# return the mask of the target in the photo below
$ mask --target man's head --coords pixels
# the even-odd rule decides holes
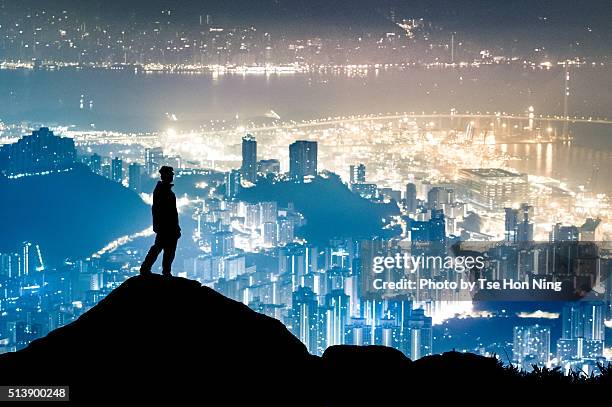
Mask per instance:
[[[174,174],[173,167],[167,166],[162,166],[159,171],[161,179],[164,182],[171,183],[173,180]]]

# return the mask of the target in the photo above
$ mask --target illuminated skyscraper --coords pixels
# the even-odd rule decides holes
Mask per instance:
[[[263,222],[263,238],[265,246],[272,247],[276,245],[277,241],[277,226],[275,222]]]
[[[373,336],[371,332],[371,326],[366,324],[365,318],[351,318],[350,323],[346,328],[345,344],[349,345],[353,345],[364,346],[371,345],[371,339]]]
[[[214,256],[226,256],[232,254],[234,251],[234,233],[227,231],[220,231],[213,234],[211,247],[211,251]]]
[[[417,209],[417,194],[416,185],[412,183],[408,183],[406,186],[405,196],[406,204],[406,210],[410,213],[415,213]]]
[[[518,219],[518,210],[511,208],[504,208],[505,212],[505,240],[508,242],[514,243],[517,241],[516,238]]]
[[[280,274],[286,274],[291,281],[293,291],[301,284],[302,277],[317,270],[317,251],[313,246],[294,243],[290,243],[279,249],[278,270]]]
[[[408,335],[406,339],[406,346],[404,353],[413,360],[415,360],[432,354],[432,318],[426,316],[423,309],[414,309],[408,319]]]
[[[90,163],[89,161],[91,171],[96,174],[100,175],[101,173],[101,156],[95,153],[90,157]]]
[[[30,267],[31,261],[30,254],[32,250],[32,244],[29,242],[24,242],[22,249],[22,265],[21,270],[22,268],[23,275],[29,275],[31,270],[30,271]]]
[[[291,330],[295,336],[299,338],[307,347],[310,352],[318,355],[322,354],[326,346],[325,337],[325,314],[319,307],[316,295],[309,287],[298,287],[292,296],[291,323]]]
[[[102,164],[101,169],[101,175],[106,178],[111,179],[111,175],[112,173],[110,164]]]
[[[284,218],[280,218],[278,222],[278,231],[277,236],[279,245],[285,245],[293,242],[294,238],[294,230],[295,228],[293,220]]]
[[[361,163],[357,165],[351,165],[350,168],[350,182],[351,184],[358,183],[365,183],[366,181],[366,169],[365,164]]]
[[[154,148],[149,148],[145,149],[145,169],[148,175],[155,175],[161,166],[164,159],[163,151],[161,147],[156,147]]]
[[[221,277],[228,279],[233,279],[244,274],[246,270],[245,263],[245,256],[242,254],[231,254],[233,255],[224,256],[221,263]]]
[[[557,344],[557,356],[560,361],[575,359],[592,358],[602,357],[605,338],[605,327],[604,323],[605,313],[605,303],[597,301],[584,301],[567,304],[562,311],[562,335]]]
[[[533,241],[534,229],[534,225],[531,221],[533,214],[533,207],[526,203],[522,203],[519,210],[519,219],[523,219],[517,224],[517,235],[516,237],[518,242],[529,242]]]
[[[289,146],[290,172],[290,176],[296,180],[300,180],[307,176],[316,176],[317,172],[317,142],[311,141],[298,140]]]
[[[260,224],[264,223],[269,222],[275,223],[277,219],[277,202],[259,202],[260,210]]]
[[[230,199],[236,197],[240,191],[241,183],[241,172],[238,170],[232,170],[226,173],[225,180],[225,196]]]
[[[21,273],[21,264],[20,257],[18,253],[0,253],[0,276],[3,276],[5,278],[13,278],[20,277]]]
[[[402,338],[400,334],[401,328],[397,325],[395,320],[391,318],[381,318],[378,324],[375,328],[375,345],[378,345],[390,347],[397,349],[401,347]]]
[[[250,229],[259,229],[261,225],[261,206],[258,204],[250,204],[246,206],[246,213],[245,226]]]
[[[257,143],[254,136],[247,134],[242,140],[242,164],[241,168],[242,178],[247,181],[254,183],[257,181]]]
[[[128,167],[128,180],[129,188],[137,192],[138,193],[142,192],[142,165],[138,163],[130,163]]]
[[[343,290],[345,289],[347,279],[350,278],[350,272],[348,269],[339,267],[333,267],[328,270],[324,273],[325,279],[324,285],[325,289],[325,293],[328,293],[338,289]]]
[[[536,324],[531,326],[515,326],[513,332],[513,360],[518,364],[520,369],[531,370],[532,366],[546,367],[550,359],[550,328]]]
[[[325,302],[327,309],[326,316],[327,332],[327,345],[329,346],[345,344],[345,338],[346,330],[349,314],[350,298],[340,288],[329,293],[325,297]]]
[[[526,203],[522,203],[520,209],[504,208],[505,214],[505,240],[512,243],[521,242],[528,242],[533,240],[533,231],[534,225],[530,220],[533,214],[533,207]]]
[[[113,181],[121,183],[123,179],[123,161],[117,157],[116,157],[112,160],[111,167],[111,178]]]

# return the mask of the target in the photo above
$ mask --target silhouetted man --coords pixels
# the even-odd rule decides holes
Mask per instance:
[[[152,216],[153,214],[153,229],[156,234],[155,242],[149,251],[140,269],[141,276],[151,274],[151,269],[161,251],[163,250],[162,269],[163,276],[171,276],[171,267],[175,254],[177,242],[181,235],[176,204],[176,197],[172,189],[172,183],[174,175],[172,167],[166,166],[162,166],[159,171],[161,180],[156,185],[153,195]]]

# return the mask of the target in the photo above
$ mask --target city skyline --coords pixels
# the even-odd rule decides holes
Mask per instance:
[[[236,192],[226,192],[219,198],[207,198],[195,207],[196,226],[192,237],[195,242],[207,242],[200,249],[210,253],[184,259],[178,275],[211,284],[223,294],[244,302],[257,311],[282,320],[312,353],[321,355],[328,346],[343,344],[379,344],[397,348],[413,360],[431,354],[434,348],[433,320],[443,324],[446,318],[436,317],[435,305],[424,294],[404,293],[407,299],[357,300],[369,290],[357,287],[367,284],[368,255],[364,251],[369,249],[357,240],[346,238],[331,246],[317,247],[296,236],[294,230],[308,221],[302,214],[273,202],[246,203],[238,200],[241,191],[269,181],[302,185],[315,181],[317,156],[316,142],[298,141],[289,146],[291,166],[286,178],[279,170],[258,172],[256,179],[241,181],[255,168],[264,169],[257,161],[253,135],[242,137],[242,163],[240,171],[232,170],[217,180],[228,188],[236,188]],[[534,243],[533,207],[524,204],[518,209],[506,208],[507,202],[528,201],[528,189],[515,190],[504,187],[509,198],[498,197],[483,206],[482,195],[488,193],[475,183],[496,179],[503,184],[517,175],[502,169],[463,169],[464,177],[473,178],[472,184],[460,180],[456,186],[429,186],[424,200],[411,196],[417,192],[408,186],[404,192],[369,184],[367,167],[363,163],[351,166],[344,184],[365,200],[392,200],[407,211],[404,230],[396,239],[412,242],[414,251],[435,254],[443,246],[415,246],[419,242],[444,245],[463,240],[455,234],[454,217],[465,211],[465,204],[455,200],[460,196],[482,210],[505,212],[503,253],[510,254],[514,244]],[[528,370],[534,365],[550,367],[552,363],[565,363],[565,369],[572,369],[587,360],[603,360],[606,300],[593,298],[588,304],[601,304],[596,319],[589,318],[590,324],[598,323],[593,339],[564,326],[584,325],[580,311],[572,313],[566,305],[562,312],[563,328],[556,350],[551,346],[550,327],[545,325],[518,325],[514,327],[514,358],[507,361]],[[45,273],[78,273],[78,285],[66,286],[73,300],[84,301],[87,293],[104,292],[110,287],[98,262],[106,255],[97,255],[77,262],[78,268],[72,271],[64,265],[45,265],[43,251],[37,243],[25,242],[20,251],[2,255],[2,274],[14,282],[36,282]],[[74,154],[59,167],[54,161],[47,161],[42,168],[37,159],[43,150],[52,157],[63,157],[63,143],[47,129],[41,129],[19,140],[8,159],[23,163],[20,167],[5,166],[4,176],[15,179],[40,176],[41,170],[60,173],[79,165]],[[93,172],[131,189],[143,184],[143,168],[151,168],[153,175],[160,164],[169,163],[163,153],[157,153],[154,165],[147,165],[153,154],[148,148],[139,161],[128,164],[111,155],[104,164],[97,153],[79,159]],[[596,242],[602,239],[603,231],[598,231],[601,220],[587,219],[583,226],[562,226],[558,222],[548,236],[551,244],[569,242]],[[60,313],[58,322],[7,325],[10,341],[19,349],[44,332],[65,323]],[[278,270],[257,271],[257,262],[247,261],[249,253],[268,253],[278,257]],[[507,259],[502,262],[502,271],[492,272],[492,281],[516,275]],[[39,134],[50,135],[35,151],[28,147]],[[135,260],[129,268],[135,271],[140,253],[128,248]],[[482,241],[482,235],[464,235],[462,239]],[[469,297],[451,295],[451,301],[470,301]],[[279,283],[287,279],[288,291],[272,282],[279,278]],[[187,177],[192,171],[179,169],[177,181],[180,186],[182,171]],[[45,284],[28,288],[43,294]],[[358,269],[354,269],[357,258],[367,263]],[[369,196],[360,185],[372,185]],[[95,296],[86,302],[93,305],[99,297]],[[243,176],[232,180],[235,173]],[[250,229],[251,237],[243,234]]]
[[[496,4],[482,0],[448,1],[255,1],[217,2],[173,1],[95,2],[86,6],[71,0],[49,3],[0,1],[0,222],[5,232],[0,235],[0,354],[25,350],[33,341],[75,321],[133,281],[155,234],[150,226],[152,193],[162,167],[172,167],[180,230],[172,281],[190,280],[278,321],[317,358],[342,345],[382,345],[413,361],[453,350],[483,356],[523,371],[555,371],[587,378],[612,361],[612,168],[612,75],[608,2],[524,1]]]
[[[208,66],[300,64],[304,66],[417,63],[460,64],[501,62],[540,63],[576,59],[608,62],[610,57],[606,41],[610,31],[604,16],[611,12],[606,1],[591,1],[588,7],[576,8],[571,1],[543,1],[493,5],[477,0],[458,2],[440,1],[438,8],[426,1],[408,6],[396,1],[379,2],[363,0],[357,3],[337,0],[331,8],[308,2],[276,2],[263,0],[257,3],[240,1],[201,5],[195,1],[163,1],[152,4],[145,2],[131,2],[127,5],[100,3],[83,8],[76,2],[56,2],[47,8],[35,3],[0,4],[0,59],[6,67],[23,66],[33,62],[35,69],[74,65],[118,68],[120,64],[136,65],[148,70],[193,70]]]

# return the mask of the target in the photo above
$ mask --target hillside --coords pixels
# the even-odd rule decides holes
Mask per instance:
[[[484,403],[488,398],[537,386],[538,393],[521,395],[524,401],[547,400],[569,395],[594,397],[611,385],[610,371],[598,378],[580,379],[553,371],[540,371],[527,375],[502,366],[495,358],[452,352],[411,361],[397,350],[379,346],[335,346],[328,348],[321,358],[310,355],[303,344],[277,320],[257,313],[245,306],[191,280],[154,275],[129,279],[76,321],[34,342],[24,350],[0,356],[0,384],[29,384],[70,385],[70,400],[78,401],[158,403],[165,400],[197,402],[202,405],[299,405],[322,406],[361,405],[412,405],[415,397],[456,402]]]
[[[328,178],[318,177],[309,183],[259,181],[255,187],[241,190],[239,198],[248,202],[277,201],[280,207],[286,207],[289,202],[293,203],[296,210],[303,214],[307,224],[296,233],[315,243],[325,242],[334,237],[369,237],[375,235],[387,235],[392,232],[382,230],[382,219],[399,214],[399,210],[395,204],[373,203],[351,192],[336,174],[329,174]]]
[[[0,234],[0,252],[19,249],[22,242],[27,241],[39,244],[45,261],[52,264],[67,258],[82,258],[90,255],[118,237],[145,229],[150,222],[150,209],[135,192],[123,187],[117,183],[92,173],[86,168],[80,166],[71,171],[54,174],[13,179],[0,178],[0,189],[2,196],[0,203],[0,223],[3,229],[11,232]]]
[[[304,375],[312,359],[305,346],[278,321],[255,312],[242,304],[226,298],[211,289],[190,280],[153,275],[149,277],[135,277],[128,280],[75,322],[51,332],[47,337],[35,341],[23,351],[0,356],[0,383],[28,383],[67,384],[71,385],[71,399],[83,400],[93,393],[96,398],[154,400],[165,397],[172,398],[222,396],[231,399],[245,397],[263,397],[258,391],[269,392],[273,386],[290,386],[297,376]],[[235,394],[223,393],[222,389],[233,386],[239,391]],[[114,392],[100,394],[112,388]]]

